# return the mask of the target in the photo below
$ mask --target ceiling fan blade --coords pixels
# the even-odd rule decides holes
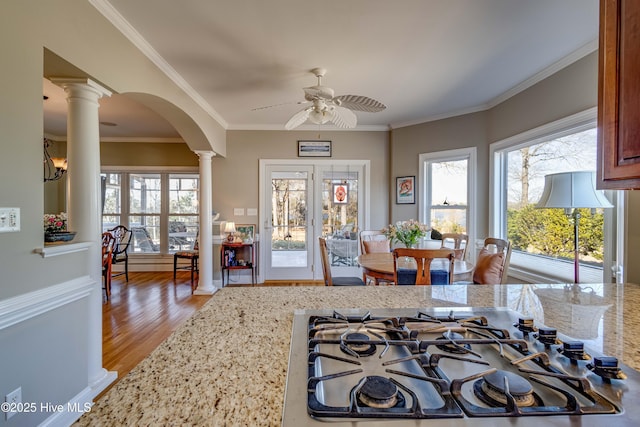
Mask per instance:
[[[336,105],[333,109],[333,115],[330,120],[339,128],[352,128],[356,127],[357,123],[357,118],[355,114],[350,110]]]
[[[308,101],[298,101],[296,102],[288,102],[276,104],[265,106],[254,108],[250,110],[252,111],[256,111],[269,108],[276,107],[284,105],[297,104],[299,105],[308,103]]]
[[[352,110],[368,112],[379,112],[387,108],[386,106],[380,102],[368,97],[356,95],[341,95],[334,98],[334,100],[338,100],[341,106]]]
[[[315,86],[303,88],[305,94],[305,98],[309,101],[319,98],[324,99],[330,100],[334,97],[334,93],[333,89],[323,86],[317,85]]]
[[[313,107],[309,107],[294,114],[285,125],[285,129],[288,130],[294,129],[304,123],[308,118],[309,114]]]

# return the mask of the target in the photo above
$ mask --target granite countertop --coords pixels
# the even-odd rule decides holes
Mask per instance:
[[[254,426],[279,426],[281,422],[294,309],[433,307],[508,307],[547,325],[557,328],[559,332],[585,341],[586,346],[608,355],[617,357],[624,363],[640,371],[640,353],[632,343],[640,342],[640,285],[580,285],[580,289],[556,285],[438,286],[400,287],[261,287],[225,288],[214,295],[208,303],[99,400],[76,424],[82,426],[143,425]]]

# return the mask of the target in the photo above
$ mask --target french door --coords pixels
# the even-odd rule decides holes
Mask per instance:
[[[261,160],[261,235],[262,269],[264,280],[320,280],[323,276],[318,249],[318,236],[327,238],[333,276],[361,275],[357,264],[358,248],[357,232],[369,221],[366,212],[368,190],[366,186],[367,161],[291,161]]]

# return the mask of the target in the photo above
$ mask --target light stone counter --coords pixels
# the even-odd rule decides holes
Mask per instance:
[[[294,309],[429,307],[508,307],[535,318],[537,323],[557,328],[560,333],[581,335],[587,346],[616,357],[626,364],[640,370],[640,353],[636,344],[640,342],[640,285],[580,285],[582,291],[551,285],[377,287],[332,288],[324,287],[279,287],[225,288],[214,295],[209,302],[96,403],[91,412],[83,416],[76,425],[86,426],[160,426],[169,425],[202,426],[280,426],[281,420]],[[602,322],[596,321],[604,310]]]

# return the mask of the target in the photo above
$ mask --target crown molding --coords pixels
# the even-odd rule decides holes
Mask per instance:
[[[228,124],[212,106],[193,89],[182,77],[141,35],[107,0],[89,0],[89,3],[100,13],[136,47],[195,102],[225,129],[228,129]]]

